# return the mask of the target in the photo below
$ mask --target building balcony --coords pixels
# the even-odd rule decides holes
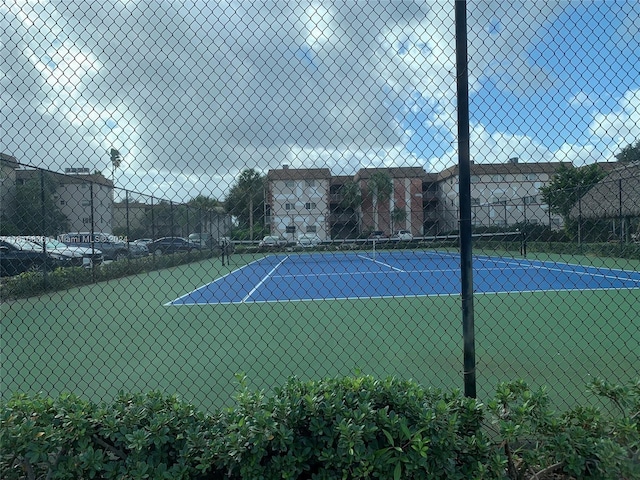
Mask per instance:
[[[329,222],[332,224],[342,223],[357,222],[358,218],[357,214],[353,213],[333,213],[329,215]]]

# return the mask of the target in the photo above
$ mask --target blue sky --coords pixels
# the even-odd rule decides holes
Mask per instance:
[[[0,150],[23,162],[56,170],[75,165],[110,172],[108,151],[115,146],[124,157],[115,185],[179,201],[201,194],[222,197],[244,167],[266,171],[286,163],[296,167],[328,167],[336,174],[351,174],[363,167],[419,166],[437,172],[457,162],[454,19],[453,0],[271,1],[31,0],[7,0],[0,8],[2,130]],[[473,0],[468,2],[471,136],[471,155],[476,162],[503,162],[516,155],[523,161],[571,161],[578,164],[612,160],[619,149],[640,139],[640,2],[636,0],[582,1]]]

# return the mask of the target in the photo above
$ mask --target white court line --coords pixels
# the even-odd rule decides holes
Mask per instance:
[[[199,287],[198,287],[192,291],[185,294],[175,299],[170,302],[164,304],[163,306],[173,306],[173,303],[183,299],[191,295],[195,292],[201,289],[209,286],[217,282],[250,266],[255,263],[256,263],[267,257],[262,257],[251,262],[245,265],[235,269],[224,275],[218,278],[213,281]]]
[[[262,279],[260,281],[242,300],[240,303],[245,303],[256,290],[275,272],[281,264],[285,262],[289,257],[287,256],[280,262]]]
[[[387,267],[400,272],[405,272],[404,270],[400,269],[388,264],[359,254],[360,255],[357,255],[358,258],[362,258],[364,259]]]

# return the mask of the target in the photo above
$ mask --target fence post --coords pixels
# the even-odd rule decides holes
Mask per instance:
[[[455,7],[456,65],[458,116],[458,151],[459,173],[460,236],[462,315],[463,339],[464,348],[463,355],[463,366],[464,392],[465,396],[475,398],[476,393],[475,335],[474,328],[472,252],[470,173],[470,148],[468,82],[467,37],[466,0],[456,0]]]
[[[48,266],[46,257],[47,257],[46,241],[45,241],[44,237],[46,234],[46,201],[44,175],[44,170],[40,170],[40,190],[41,212],[41,231],[43,236],[42,241],[43,252],[45,256],[43,268],[43,289],[46,290],[48,281],[47,274]]]
[[[171,199],[170,204],[170,236],[173,237],[174,235],[174,209],[173,202]]]
[[[94,204],[93,186],[93,182],[89,182],[90,198],[90,224],[91,242],[92,258],[95,258],[95,229],[94,225],[95,221]],[[92,280],[95,284],[96,279],[95,276],[95,269],[94,262],[92,262]]]
[[[130,229],[129,208],[129,199],[128,190],[125,190],[125,200],[126,222],[126,231],[127,243],[127,247],[129,247],[130,238]]]
[[[189,214],[189,204],[186,204],[186,234],[183,236],[188,237],[190,229]]]
[[[155,221],[155,214],[154,210],[155,210],[153,199],[155,197],[151,196],[151,237],[152,241],[156,240]],[[151,251],[153,260],[155,261],[155,252],[156,251],[152,252]]]

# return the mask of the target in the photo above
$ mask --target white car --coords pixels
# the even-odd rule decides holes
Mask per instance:
[[[278,236],[265,236],[258,244],[259,247],[268,248],[273,248],[283,246],[287,244],[286,240]]]
[[[316,235],[301,234],[298,238],[297,243],[298,246],[304,248],[314,247],[321,244],[321,239]]]
[[[405,241],[409,241],[413,240],[413,235],[410,231],[406,230],[399,230],[395,231],[391,238],[395,240]]]
[[[103,256],[101,251],[97,249],[93,250],[87,247],[71,246],[50,237],[42,237],[26,236],[22,238],[40,246],[45,244],[47,252],[54,253],[62,256],[65,260],[64,264],[68,266],[81,266],[89,268],[93,265],[100,265],[103,261]]]

